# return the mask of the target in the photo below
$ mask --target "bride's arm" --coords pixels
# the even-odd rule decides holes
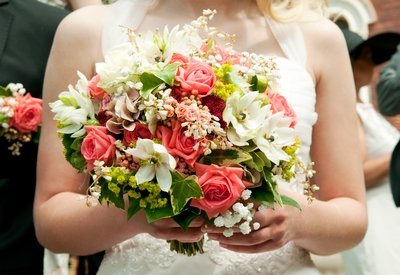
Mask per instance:
[[[316,174],[312,180],[320,187],[315,201],[309,204],[305,196],[288,192],[287,195],[298,201],[301,205],[301,211],[291,207],[276,207],[275,210],[268,209],[256,214],[255,219],[260,225],[260,229],[253,231],[247,236],[239,233],[227,238],[218,233],[223,230],[213,227],[203,228],[209,233],[209,237],[220,241],[221,245],[229,249],[240,252],[253,253],[277,249],[290,241],[294,241],[298,245],[316,254],[325,255],[332,254],[350,248],[361,241],[366,231],[367,225],[367,219],[365,201],[365,191],[362,164],[363,155],[360,144],[355,106],[356,95],[350,63],[345,42],[339,29],[325,18],[321,22],[307,23],[301,24],[307,43],[311,70],[315,77],[317,85],[317,95],[316,110],[318,114],[318,120],[313,130],[311,150],[312,159],[315,163]],[[318,33],[314,30],[318,24]]]
[[[294,222],[295,226],[294,239],[297,244],[317,254],[329,254],[349,248],[357,244],[364,236],[367,226],[367,219],[365,201],[365,191],[362,164],[362,154],[358,131],[358,120],[355,108],[356,95],[350,63],[345,42],[338,28],[331,22],[325,20],[318,25],[319,33],[311,32],[312,26],[305,26],[306,41],[309,41],[309,53],[316,72],[317,86],[317,97],[316,110],[318,114],[318,119],[313,131],[311,152],[317,173],[314,178],[315,183],[321,187],[318,193],[318,200],[309,205],[303,205],[303,210],[295,218]]]
[[[95,18],[94,13],[99,18],[103,17],[104,6],[83,8],[69,15],[61,24],[57,32],[49,60],[45,79],[43,100],[44,104],[43,123],[38,158],[37,183],[34,207],[35,226],[38,239],[42,245],[55,252],[66,252],[76,255],[91,254],[98,251],[106,249],[141,232],[147,232],[157,237],[165,239],[178,239],[190,241],[197,241],[202,235],[199,229],[194,228],[179,235],[174,234],[179,231],[176,224],[167,220],[150,226],[141,212],[128,221],[126,212],[112,206],[87,207],[84,199],[79,199],[80,195],[85,194],[89,177],[79,173],[64,159],[62,141],[57,135],[56,123],[48,106],[48,102],[54,102],[60,92],[66,90],[68,85],[77,82],[77,69],[89,78],[93,75],[95,62],[102,59],[101,46],[101,24],[97,21],[90,20],[85,18]]]

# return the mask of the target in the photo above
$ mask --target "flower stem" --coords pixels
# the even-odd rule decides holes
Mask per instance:
[[[200,241],[191,243],[183,243],[176,240],[171,240],[167,241],[170,245],[170,249],[171,251],[175,251],[181,254],[183,254],[189,256],[193,256],[200,252],[200,254],[204,253],[203,247],[204,239],[203,237]]]

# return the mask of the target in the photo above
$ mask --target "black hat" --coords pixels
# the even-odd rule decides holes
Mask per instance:
[[[394,150],[392,154],[390,166],[390,182],[393,198],[396,206],[400,208],[400,141],[399,141]]]
[[[392,32],[383,32],[370,37],[367,39],[362,38],[361,36],[356,33],[351,31],[347,28],[340,27],[345,38],[349,53],[351,57],[358,58],[363,48],[368,47],[371,51],[372,57],[372,61],[377,65],[389,60],[392,55],[396,52],[397,46],[400,42],[400,33]]]

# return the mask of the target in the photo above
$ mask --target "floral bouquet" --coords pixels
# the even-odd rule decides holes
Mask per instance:
[[[96,198],[102,203],[106,202],[126,210],[129,218],[141,210],[145,211],[149,223],[164,218],[172,218],[185,230],[196,217],[203,217],[206,221],[225,228],[225,236],[233,235],[233,226],[239,226],[244,235],[260,226],[251,220],[258,208],[286,204],[299,207],[296,201],[280,194],[278,188],[278,181],[299,180],[307,185],[313,171],[296,156],[301,143],[295,132],[296,115],[283,96],[274,88],[279,74],[273,59],[260,55],[235,51],[231,44],[234,36],[220,32],[208,26],[208,21],[214,16],[215,11],[206,10],[201,17],[189,24],[142,35],[126,28],[129,42],[115,46],[105,55],[105,61],[96,64],[96,75],[89,80],[78,72],[80,78],[75,86],[70,85],[69,90],[61,93],[58,100],[50,104],[65,148],[66,159],[80,172],[87,171],[92,177],[92,182],[87,191],[88,198]],[[171,249],[191,256],[202,251],[202,242],[187,244],[171,241]],[[219,45],[220,40],[224,42],[223,47]]]
[[[0,136],[3,136],[6,140],[13,144],[8,148],[12,153],[14,155],[20,155],[20,149],[23,145],[23,143],[30,142],[34,133],[38,133],[40,122],[41,124],[42,110],[42,100],[37,98],[33,98],[25,89],[22,84],[9,83],[6,87],[0,86],[0,121],[1,125],[0,130]]]

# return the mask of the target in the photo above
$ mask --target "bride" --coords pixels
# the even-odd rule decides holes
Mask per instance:
[[[174,221],[167,219],[148,224],[142,212],[127,221],[125,212],[113,207],[102,206],[90,207],[78,196],[87,190],[88,176],[76,172],[64,158],[61,143],[56,134],[56,126],[49,108],[45,108],[39,151],[37,183],[34,212],[37,237],[44,246],[56,252],[67,252],[76,256],[107,250],[99,272],[101,274],[319,274],[309,256],[309,252],[321,255],[329,255],[355,246],[364,236],[367,224],[362,166],[356,130],[355,93],[350,64],[345,43],[340,31],[332,22],[322,16],[323,0],[200,0],[119,0],[113,5],[84,8],[73,13],[64,20],[58,29],[47,68],[44,89],[44,106],[56,100],[59,92],[65,89],[69,83],[75,83],[77,70],[89,77],[95,73],[95,63],[103,60],[104,51],[120,40],[118,25],[128,26],[142,32],[189,22],[198,17],[204,8],[217,9],[217,14],[210,24],[221,30],[236,35],[235,49],[277,57],[276,61],[281,75],[280,81],[281,91],[294,108],[298,116],[297,130],[303,142],[302,158],[314,161],[316,173],[313,179],[320,188],[315,201],[309,205],[300,185],[292,190],[281,185],[281,191],[300,202],[302,211],[289,207],[278,207],[258,212],[255,218],[261,228],[246,235],[240,233],[226,239],[219,229],[194,221],[188,231],[182,231]],[[182,242],[194,242],[199,240],[206,235],[205,254],[188,257],[171,252],[164,240],[178,240]]]

